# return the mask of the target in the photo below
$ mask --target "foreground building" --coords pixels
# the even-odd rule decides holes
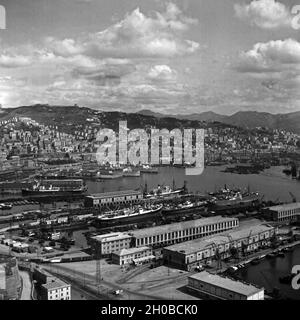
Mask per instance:
[[[132,240],[132,236],[125,233],[117,232],[115,233],[111,233],[92,237],[88,240],[88,244],[92,246],[94,250],[98,252],[103,257],[111,255],[112,253],[116,253],[124,249],[129,249],[131,246]]]
[[[43,300],[71,300],[71,285],[52,275],[46,271],[38,267],[34,269],[33,279],[37,281],[37,287],[40,299]]]
[[[188,284],[187,288],[188,290],[198,294],[204,298],[222,300],[264,300],[264,288],[260,288],[253,285],[242,282],[228,278],[215,274],[211,274],[205,271],[196,274],[188,277]]]
[[[152,252],[152,249],[148,247],[141,247],[137,248],[123,249],[121,251],[112,254],[112,262],[116,264],[121,265],[133,264],[138,265],[152,261],[155,257]]]
[[[142,192],[133,190],[127,190],[123,191],[118,191],[101,193],[97,194],[93,194],[85,197],[85,206],[88,207],[100,208],[100,207],[112,205],[134,204],[139,203],[142,199],[143,201],[143,196]]]
[[[239,227],[239,220],[235,218],[216,216],[215,217],[205,218],[183,222],[165,225],[133,231],[131,234],[133,238],[133,247],[147,246],[156,247],[160,247],[177,243],[191,240],[219,233]]]
[[[191,240],[219,233],[239,227],[239,220],[235,218],[216,216],[215,217],[205,218],[183,222],[136,230],[129,233],[123,233],[119,232],[100,235],[92,237],[88,240],[88,244],[92,246],[96,250],[101,253],[101,256],[108,256],[113,253],[117,253],[124,249],[144,247],[147,246],[152,248],[156,248]]]
[[[232,256],[232,247],[236,248],[238,252],[243,251],[248,253],[271,244],[271,239],[276,232],[276,228],[267,224],[259,224],[243,229],[235,230],[204,238],[173,245],[163,249],[163,259],[165,264],[174,267],[185,270],[190,270],[195,267],[212,260],[216,258],[216,253],[221,260]]]
[[[264,210],[266,210],[272,220],[280,222],[289,222],[296,221],[300,219],[300,202],[295,202],[297,203],[292,203],[279,205],[270,207]]]

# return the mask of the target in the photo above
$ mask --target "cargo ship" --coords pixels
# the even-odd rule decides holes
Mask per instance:
[[[123,170],[123,176],[126,177],[140,177],[141,173],[140,170],[132,170],[132,168],[126,168],[124,169]]]
[[[259,205],[261,201],[261,197],[258,192],[253,192],[247,191],[243,192],[239,189],[233,189],[235,190],[228,189],[225,185],[225,188],[220,190],[219,192],[210,194],[212,197],[209,203],[209,210],[218,212],[222,211],[226,211],[229,213],[234,213],[240,210],[247,210],[252,209]]]
[[[200,212],[204,210],[208,202],[204,201],[198,201],[194,202],[190,201],[186,201],[186,202],[178,204],[178,205],[171,204],[165,205],[163,209],[162,210],[162,216],[166,216],[181,215],[187,214]]]
[[[140,168],[140,172],[142,173],[157,174],[158,174],[158,168],[155,168],[148,165],[144,165]]]
[[[160,198],[168,198],[173,196],[177,196],[184,193],[185,189],[186,188],[174,189],[170,188],[172,187],[167,186],[161,187],[163,186],[158,185],[158,187],[150,191],[149,193],[145,192],[144,197],[146,199],[151,199],[155,200]]]
[[[120,210],[107,212],[99,216],[95,219],[94,223],[96,227],[108,227],[118,225],[124,225],[134,223],[143,222],[151,219],[152,220],[156,218],[160,213],[164,205],[150,205],[152,206],[142,207],[128,208]]]
[[[82,179],[49,179],[35,182],[32,186],[24,189],[22,189],[22,195],[61,195],[78,194],[82,194],[86,192],[87,188]]]

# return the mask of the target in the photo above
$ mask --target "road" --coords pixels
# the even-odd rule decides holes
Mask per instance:
[[[71,270],[67,268],[57,264],[56,263],[55,267],[50,265],[43,265],[43,268],[57,275],[57,276],[61,275],[65,278],[77,283],[77,285],[81,285],[81,288],[83,291],[82,284],[85,283],[85,286],[90,288],[94,293],[94,294],[98,295],[101,300],[109,299],[124,300],[130,300],[134,299],[139,300],[149,300],[164,299],[161,297],[157,297],[155,296],[133,291],[126,289],[121,286],[111,282],[103,280],[101,280],[101,290],[102,294],[97,294],[97,286],[95,282],[95,276],[92,276],[79,271]],[[121,296],[114,296],[111,292],[118,289],[123,289],[123,292]]]
[[[20,275],[22,278],[22,282],[23,286],[22,291],[21,300],[31,300],[31,295],[32,285],[30,277],[28,273],[24,271],[19,271]]]

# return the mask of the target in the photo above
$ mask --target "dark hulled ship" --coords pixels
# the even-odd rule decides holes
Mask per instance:
[[[58,180],[50,179],[45,179],[40,181],[36,181],[32,186],[24,189],[22,189],[22,195],[50,195],[52,196],[57,195],[61,196],[62,195],[83,194],[88,190],[84,183],[82,179],[56,179]]]

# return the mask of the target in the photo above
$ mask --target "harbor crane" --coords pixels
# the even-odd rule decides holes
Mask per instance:
[[[207,244],[207,246],[205,247],[212,246],[212,248],[215,252],[215,253],[214,257],[217,263],[217,270],[223,269],[222,268],[222,259],[221,254],[219,250],[218,245],[214,242],[210,242],[212,243]]]
[[[228,234],[226,235],[230,242],[229,244],[230,246],[229,251],[230,249],[230,253],[238,263],[239,259],[239,255],[238,248],[234,245],[235,241],[234,240],[230,234]]]

